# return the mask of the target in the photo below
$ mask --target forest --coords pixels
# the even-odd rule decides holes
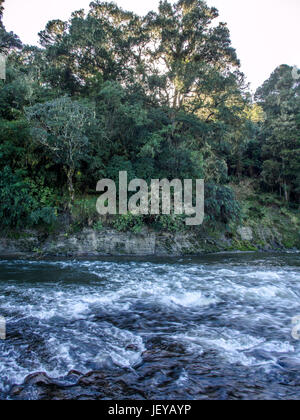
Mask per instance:
[[[93,1],[87,14],[82,10],[74,11],[69,21],[53,20],[39,33],[39,46],[24,45],[16,34],[7,32],[2,22],[5,4],[0,0],[0,53],[6,55],[6,80],[0,80],[0,224],[3,232],[31,228],[52,232],[67,224],[76,230],[89,225],[101,231],[104,222],[96,213],[96,184],[102,177],[118,181],[119,171],[127,171],[130,179],[205,179],[205,224],[232,226],[251,213],[261,218],[259,205],[267,205],[297,216],[300,202],[300,75],[297,69],[285,64],[279,65],[253,96],[240,69],[240,61],[231,43],[230,32],[225,23],[218,23],[218,11],[201,0],[179,0],[174,4],[165,0],[160,2],[158,12],[151,11],[143,17],[122,9],[113,3]],[[138,231],[144,225],[172,231],[187,229],[181,216],[134,216],[129,214],[116,217],[110,222],[117,229]],[[248,194],[250,213],[246,212],[237,192],[247,189],[251,184],[251,190]]]

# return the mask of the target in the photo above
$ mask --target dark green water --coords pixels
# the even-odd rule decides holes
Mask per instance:
[[[226,254],[187,259],[155,259],[149,260],[107,259],[98,261],[0,261],[0,314],[7,321],[7,339],[0,342],[0,398],[40,398],[177,399],[300,399],[300,342],[292,337],[292,319],[300,314],[300,254],[257,254]],[[48,386],[33,385],[27,377],[37,372],[44,372],[51,378]],[[87,385],[84,379],[88,372],[98,372],[102,379],[95,378]],[[11,388],[14,384],[23,384],[20,393]],[[71,370],[76,370],[77,374],[67,375]]]

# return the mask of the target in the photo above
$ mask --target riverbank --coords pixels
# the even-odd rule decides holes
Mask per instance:
[[[274,195],[267,195],[257,194],[250,182],[232,186],[241,208],[241,219],[237,222],[229,224],[206,220],[203,225],[192,229],[183,228],[174,220],[166,226],[157,228],[134,221],[126,218],[116,223],[116,219],[109,220],[99,222],[99,216],[95,210],[95,203],[91,202],[89,207],[84,200],[84,207],[79,209],[75,207],[72,216],[73,222],[68,221],[67,217],[60,220],[60,224],[51,232],[41,229],[17,231],[12,231],[0,234],[0,257],[26,257],[31,258],[50,257],[75,257],[126,256],[153,256],[164,257],[198,255],[210,253],[234,251],[267,251],[300,250],[300,216],[299,211],[288,207]]]
[[[109,228],[103,228],[100,232],[90,228],[85,228],[81,231],[76,233],[62,233],[46,236],[37,231],[26,231],[19,233],[17,237],[0,237],[0,257],[24,257],[28,258],[53,257],[75,257],[126,256],[156,256],[160,257],[198,255],[209,253],[232,251],[279,251],[289,249],[300,249],[299,232],[290,230],[288,225],[284,231],[277,226],[253,226],[239,225],[234,232],[223,230],[202,230],[195,232],[180,232],[176,233],[164,232],[157,232],[145,227],[140,233],[122,232]]]

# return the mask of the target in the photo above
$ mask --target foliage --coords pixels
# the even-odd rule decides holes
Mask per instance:
[[[99,232],[103,230],[104,227],[102,221],[99,221],[95,223],[93,227],[94,229],[95,230]]]
[[[231,221],[239,221],[241,214],[241,210],[238,202],[235,197],[233,191],[229,187],[223,186],[219,186],[212,184],[206,184],[205,189],[205,215],[208,220],[213,221],[220,221],[227,224]]]
[[[132,231],[134,233],[140,233],[144,225],[143,218],[143,216],[139,215],[134,215],[130,213],[125,214],[127,215],[117,215],[112,224],[113,227],[120,232]]]
[[[2,21],[3,13],[3,6],[4,0],[1,0],[0,3],[0,53],[5,53],[7,54],[11,49],[16,48],[21,48],[22,44],[20,40],[17,35],[16,35],[12,32],[8,32],[6,31]]]
[[[5,167],[0,174],[0,200],[1,204],[0,211],[0,221],[2,226],[9,227],[14,227],[18,228],[25,225],[29,222],[30,214],[34,204],[32,197],[30,195],[29,185],[22,180],[21,172],[14,174],[9,167]]]
[[[89,144],[89,140],[86,134],[88,124],[91,123],[93,116],[92,109],[67,97],[63,97],[43,104],[37,104],[27,109],[26,114],[27,118],[31,125],[31,133],[34,141],[43,147],[52,157],[55,162],[62,165],[67,176],[71,204],[74,200],[74,193],[73,178],[76,170],[79,166],[80,160],[83,159]]]
[[[295,210],[299,209],[300,189],[300,79],[293,68],[285,65],[278,67],[258,91],[254,102],[247,90],[236,53],[231,44],[229,31],[225,23],[218,23],[218,11],[202,0],[179,0],[174,4],[166,0],[160,2],[158,10],[141,17],[121,9],[115,3],[92,1],[87,14],[82,10],[74,12],[69,20],[51,20],[40,33],[40,47],[24,46],[14,34],[7,33],[2,23],[3,1],[0,2],[0,50],[7,55],[7,79],[0,82],[0,169],[1,179],[0,224],[8,226],[30,226],[43,223],[52,224],[56,215],[80,228],[87,225],[99,230],[102,224],[96,211],[94,195],[98,179],[109,178],[118,183],[119,171],[127,171],[129,181],[135,178],[150,179],[205,179],[205,223],[229,225],[240,220],[241,214],[239,203],[229,185],[242,184],[245,177],[254,180],[253,197],[259,192],[269,205],[283,206],[282,198]],[[128,214],[114,218],[113,225],[118,230],[139,232],[145,223],[161,230],[177,232],[185,228],[184,217],[174,216],[144,217]],[[255,204],[250,202],[246,212],[256,217],[264,216],[263,210],[256,211]]]
[[[71,211],[72,221],[81,227],[89,225],[93,225],[99,221],[99,216],[96,210],[96,205],[97,197],[84,197],[80,199],[76,199],[72,206]]]
[[[180,232],[185,230],[185,216],[175,215],[171,214],[173,215],[159,215],[154,217],[153,225],[154,229],[158,230],[159,231],[164,231],[172,233],[175,233]]]
[[[257,92],[256,96],[264,110],[266,116],[261,135],[263,142],[262,153],[263,157],[262,176],[264,183],[273,190],[277,188],[279,193],[284,196],[286,201],[290,201],[291,196],[299,199],[300,195],[300,185],[299,181],[300,165],[300,101],[299,97],[300,89],[300,82],[299,78],[295,78],[293,73],[294,69],[286,65],[282,65],[277,68],[270,77]]]
[[[22,174],[21,170],[13,173],[7,165],[0,173],[0,200],[1,204],[0,209],[0,225],[7,228],[18,228],[43,224],[52,225],[56,218],[54,209],[50,207],[40,207],[38,201],[31,195],[31,191],[29,183],[23,180]]]

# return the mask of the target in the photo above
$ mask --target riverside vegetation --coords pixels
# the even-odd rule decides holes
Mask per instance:
[[[215,24],[219,12],[200,0],[180,0],[174,4],[162,0],[157,13],[151,12],[142,17],[121,9],[113,3],[91,2],[88,14],[81,10],[74,12],[69,21],[53,20],[39,33],[40,47],[24,45],[15,34],[6,32],[2,22],[3,4],[1,0],[0,53],[7,55],[6,80],[0,82],[0,198],[1,254],[21,252],[59,254],[88,253],[92,243],[92,253],[134,253],[144,239],[144,253],[192,254],[204,251],[300,248],[300,224],[299,209],[300,187],[300,81],[298,70],[287,65],[280,65],[252,97],[245,82],[237,55],[231,44],[229,31],[225,23]],[[201,227],[186,227],[182,216],[134,216],[130,214],[112,217],[100,218],[96,211],[96,184],[99,179],[108,178],[118,182],[119,171],[127,171],[130,179],[205,179],[205,221]],[[91,242],[84,243],[86,234],[92,236]],[[107,246],[113,239],[114,248]]]

